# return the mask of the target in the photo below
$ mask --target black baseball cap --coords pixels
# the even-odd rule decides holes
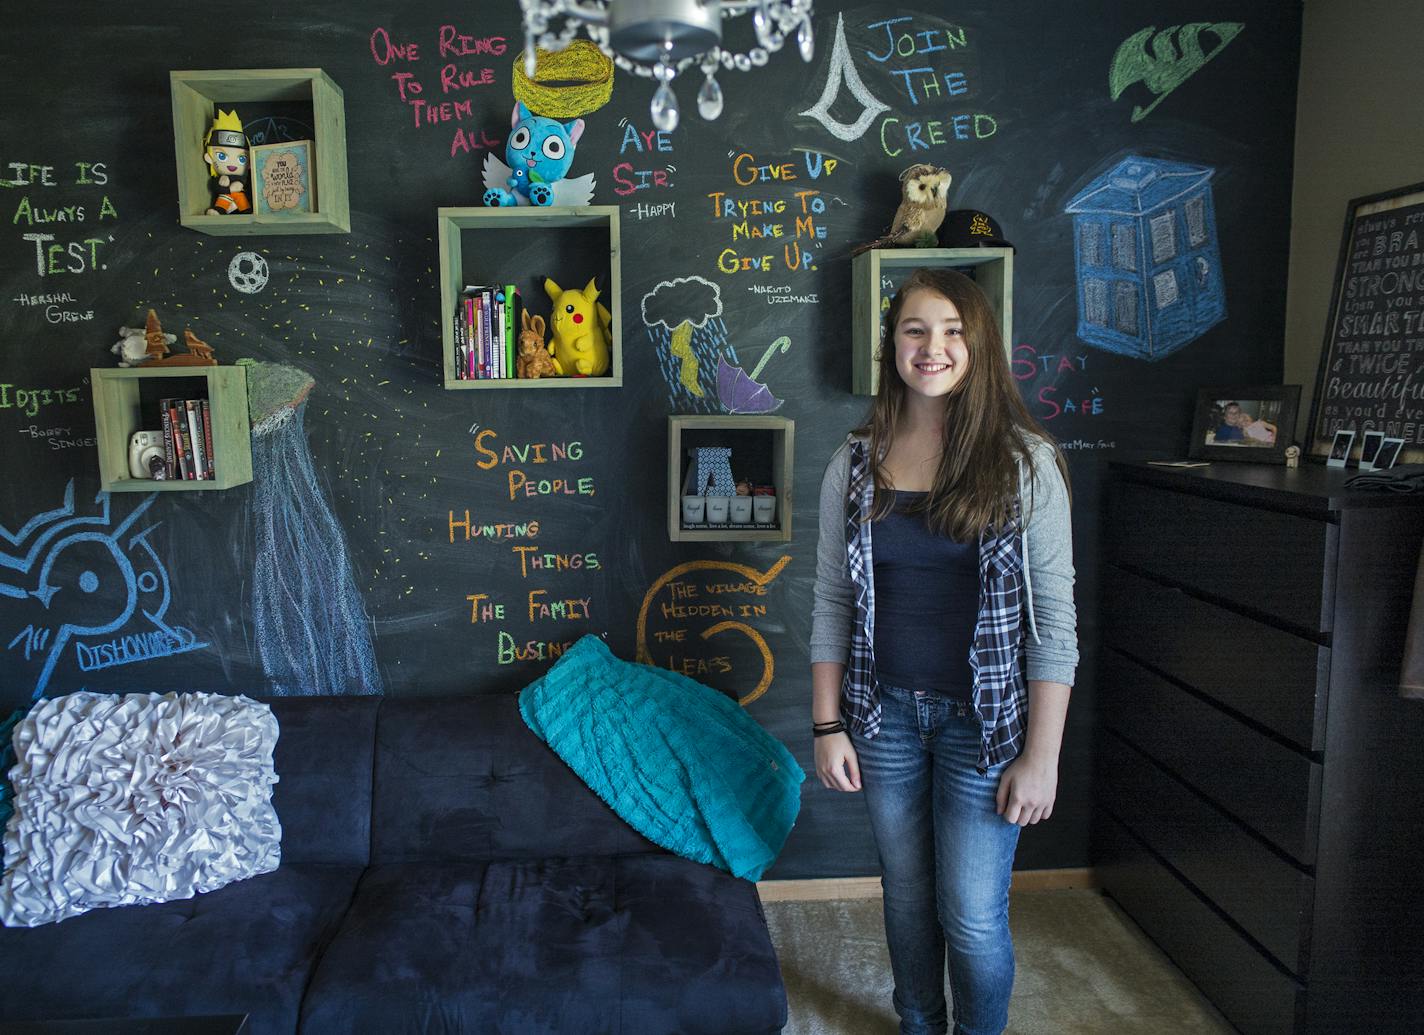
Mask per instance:
[[[1003,235],[1000,225],[993,217],[979,209],[958,209],[947,212],[939,231],[940,247],[949,248],[996,247],[1014,247]]]

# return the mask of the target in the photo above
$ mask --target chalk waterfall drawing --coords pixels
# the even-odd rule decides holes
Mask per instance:
[[[265,673],[276,695],[382,694],[368,618],[347,557],[346,538],[325,498],[314,468],[304,428],[305,402],[315,383],[308,373],[286,365],[239,360],[247,367],[253,442],[252,518],[255,530],[255,563],[252,607],[254,634]]]
[[[97,514],[76,515],[73,479],[69,480],[61,507],[34,515],[15,532],[0,525],[0,600],[8,597],[14,607],[31,609],[17,619],[18,632],[5,646],[26,660],[42,662],[31,696],[39,700],[72,641],[77,667],[85,673],[154,659],[207,647],[189,630],[166,621],[171,596],[168,572],[147,538],[159,526],[155,523],[135,533],[131,530],[157,497],[152,493],[115,524],[108,492],[96,494]]]

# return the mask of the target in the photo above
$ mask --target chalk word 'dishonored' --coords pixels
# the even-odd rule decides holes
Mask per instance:
[[[95,499],[97,514],[76,514],[73,480],[67,484],[61,507],[36,514],[15,530],[0,525],[0,602],[38,600],[44,607],[42,625],[32,621],[5,644],[12,656],[41,665],[33,685],[33,699],[43,697],[58,664],[73,641],[78,668],[85,672],[158,658],[205,647],[191,631],[165,621],[171,597],[167,568],[148,540],[156,525],[134,532],[133,528],[158,495],[151,494],[119,521],[112,520],[109,494],[101,492]]]

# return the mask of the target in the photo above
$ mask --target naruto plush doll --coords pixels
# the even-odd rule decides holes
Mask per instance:
[[[207,209],[207,214],[222,214],[249,213],[252,207],[246,188],[248,172],[248,142],[235,110],[227,112],[219,111],[205,138],[205,162],[209,165],[213,195],[212,206]]]

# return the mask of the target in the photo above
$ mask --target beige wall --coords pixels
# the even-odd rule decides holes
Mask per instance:
[[[1348,200],[1424,180],[1424,0],[1305,0],[1297,118],[1287,305],[1284,383],[1303,385],[1298,438],[1303,442],[1319,360]]]

